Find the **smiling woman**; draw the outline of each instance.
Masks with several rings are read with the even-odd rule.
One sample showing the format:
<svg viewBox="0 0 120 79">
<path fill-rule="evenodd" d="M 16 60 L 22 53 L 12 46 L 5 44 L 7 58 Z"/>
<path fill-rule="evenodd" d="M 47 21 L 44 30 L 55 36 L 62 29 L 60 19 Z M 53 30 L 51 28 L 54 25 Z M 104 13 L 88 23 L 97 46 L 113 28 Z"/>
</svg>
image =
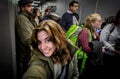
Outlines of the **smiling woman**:
<svg viewBox="0 0 120 79">
<path fill-rule="evenodd" d="M 38 49 L 45 55 L 43 56 L 50 57 L 52 55 L 56 48 L 56 47 L 50 38 L 47 32 L 43 30 L 44 31 L 40 31 L 37 35 L 38 41 Z"/>
<path fill-rule="evenodd" d="M 77 66 L 77 59 L 75 53 L 75 51 L 78 49 L 72 45 L 68 40 L 66 37 L 65 32 L 64 32 L 59 24 L 52 20 L 44 20 L 46 21 L 42 21 L 39 26 L 34 29 L 32 34 L 31 41 L 32 42 L 31 45 L 33 49 L 32 50 L 33 55 L 32 56 L 30 61 L 30 65 L 26 73 L 24 74 L 23 79 L 71 79 L 78 78 L 79 74 Z"/>
</svg>

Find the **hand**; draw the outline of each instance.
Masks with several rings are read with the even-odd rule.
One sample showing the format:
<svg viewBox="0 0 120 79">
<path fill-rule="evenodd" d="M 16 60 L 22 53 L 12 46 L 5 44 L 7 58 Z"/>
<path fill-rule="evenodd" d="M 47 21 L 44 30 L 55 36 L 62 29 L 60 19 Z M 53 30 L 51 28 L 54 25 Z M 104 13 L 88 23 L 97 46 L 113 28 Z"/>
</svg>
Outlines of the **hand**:
<svg viewBox="0 0 120 79">
<path fill-rule="evenodd" d="M 120 49 L 119 51 L 117 50 L 114 51 L 115 53 L 120 55 Z"/>
<path fill-rule="evenodd" d="M 102 53 L 105 53 L 106 49 L 105 48 L 107 47 L 103 46 L 105 47 L 102 47 Z"/>
</svg>

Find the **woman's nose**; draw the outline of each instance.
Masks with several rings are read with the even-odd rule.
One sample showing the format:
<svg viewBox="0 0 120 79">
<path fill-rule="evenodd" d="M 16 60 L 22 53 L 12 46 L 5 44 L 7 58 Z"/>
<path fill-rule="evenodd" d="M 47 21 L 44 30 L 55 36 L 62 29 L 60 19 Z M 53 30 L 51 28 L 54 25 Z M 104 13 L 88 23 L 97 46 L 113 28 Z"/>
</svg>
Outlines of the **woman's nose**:
<svg viewBox="0 0 120 79">
<path fill-rule="evenodd" d="M 44 43 L 41 44 L 41 49 L 44 50 L 46 49 L 46 44 Z"/>
</svg>

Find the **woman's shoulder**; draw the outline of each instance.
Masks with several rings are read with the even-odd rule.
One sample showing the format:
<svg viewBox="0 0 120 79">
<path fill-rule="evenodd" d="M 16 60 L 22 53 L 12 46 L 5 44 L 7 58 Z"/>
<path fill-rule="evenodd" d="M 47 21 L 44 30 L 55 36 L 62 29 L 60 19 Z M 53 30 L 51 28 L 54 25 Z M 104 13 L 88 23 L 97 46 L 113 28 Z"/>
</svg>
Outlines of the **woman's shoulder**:
<svg viewBox="0 0 120 79">
<path fill-rule="evenodd" d="M 102 29 L 105 30 L 103 29 L 107 30 L 109 30 L 115 25 L 112 24 L 108 24 Z"/>
<path fill-rule="evenodd" d="M 114 25 L 112 24 L 107 24 L 102 30 L 101 34 L 103 35 L 107 33 L 107 34 L 111 33 L 114 29 Z"/>
<path fill-rule="evenodd" d="M 89 30 L 87 28 L 83 28 L 81 32 L 78 34 L 82 35 L 83 34 L 84 35 L 89 34 Z"/>
</svg>

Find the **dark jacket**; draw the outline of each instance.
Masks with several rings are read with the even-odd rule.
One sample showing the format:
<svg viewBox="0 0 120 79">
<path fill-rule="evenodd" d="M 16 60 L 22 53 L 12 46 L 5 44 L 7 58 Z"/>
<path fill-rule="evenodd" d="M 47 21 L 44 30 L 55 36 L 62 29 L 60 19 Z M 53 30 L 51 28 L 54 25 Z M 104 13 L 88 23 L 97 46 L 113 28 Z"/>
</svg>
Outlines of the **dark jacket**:
<svg viewBox="0 0 120 79">
<path fill-rule="evenodd" d="M 93 65 L 103 65 L 103 58 L 102 47 L 104 46 L 103 42 L 97 41 L 93 41 L 89 43 L 89 44 L 92 49 L 92 53 L 90 55 L 91 60 L 90 60 Z"/>
<path fill-rule="evenodd" d="M 51 58 L 48 58 L 42 55 L 42 53 L 41 53 L 37 50 L 33 51 L 34 54 L 33 55 L 30 62 L 30 66 L 26 73 L 24 75 L 22 79 L 55 79 L 54 64 Z M 75 50 L 77 50 L 72 46 L 68 45 L 68 47 L 71 52 L 71 57 L 72 57 L 71 61 L 68 62 L 68 67 L 70 68 L 66 71 L 68 71 L 67 74 L 67 78 L 65 79 L 78 79 L 79 74 L 77 66 L 77 59 L 75 54 Z"/>
<path fill-rule="evenodd" d="M 65 12 L 62 17 L 60 21 L 60 24 L 65 31 L 66 31 L 71 27 L 69 26 L 73 25 L 73 16 L 75 16 L 79 23 L 79 15 L 76 13 L 72 14 L 67 12 Z"/>
</svg>

